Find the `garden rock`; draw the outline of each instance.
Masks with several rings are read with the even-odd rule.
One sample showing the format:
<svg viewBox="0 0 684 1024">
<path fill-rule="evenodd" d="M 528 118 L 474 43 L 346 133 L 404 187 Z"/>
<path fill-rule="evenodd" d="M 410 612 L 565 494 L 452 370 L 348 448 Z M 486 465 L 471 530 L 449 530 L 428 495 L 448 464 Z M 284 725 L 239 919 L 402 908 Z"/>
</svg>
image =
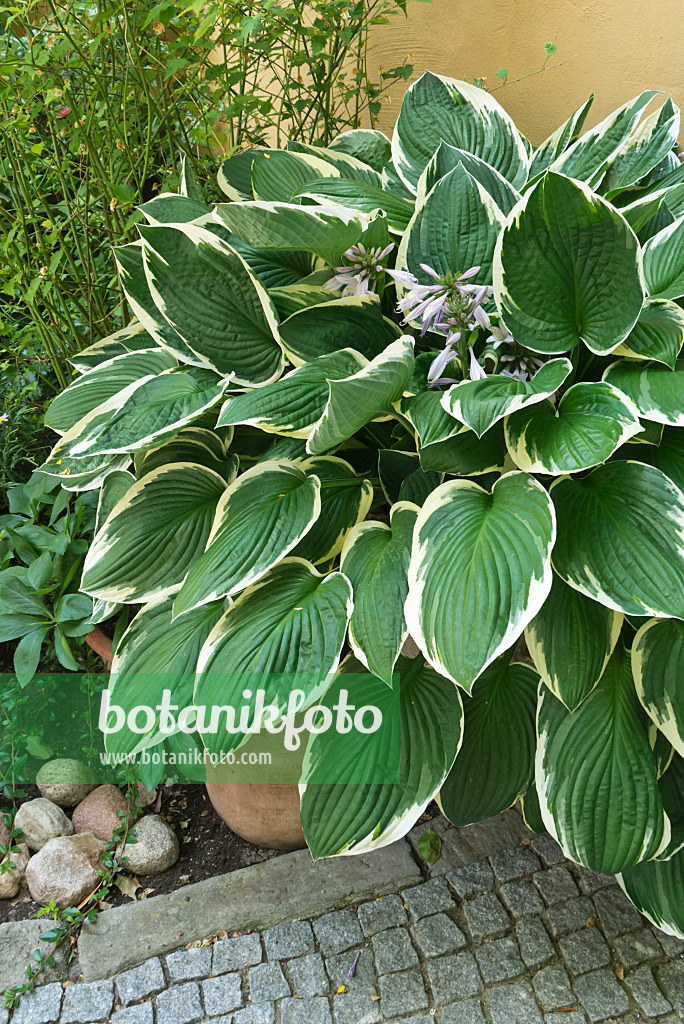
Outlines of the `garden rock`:
<svg viewBox="0 0 684 1024">
<path fill-rule="evenodd" d="M 22 805 L 17 812 L 15 820 L 15 825 L 23 834 L 26 843 L 30 850 L 34 852 L 38 851 L 51 839 L 62 836 L 74 834 L 74 827 L 62 809 L 57 804 L 46 798 L 42 797 L 28 801 Z"/>
<path fill-rule="evenodd" d="M 90 792 L 97 788 L 97 782 L 91 770 L 81 762 L 71 759 L 55 759 L 44 764 L 36 775 L 36 783 L 42 796 L 52 801 L 62 807 L 73 807 L 80 803 Z"/>
<path fill-rule="evenodd" d="M 121 866 L 124 871 L 138 875 L 151 875 L 163 872 L 175 864 L 179 856 L 179 842 L 174 832 L 164 819 L 156 815 L 148 815 L 139 820 L 130 833 L 138 840 L 133 844 L 126 844 L 124 854 L 129 860 Z"/>
<path fill-rule="evenodd" d="M 52 839 L 30 860 L 26 872 L 26 879 L 32 898 L 45 906 L 52 898 L 60 909 L 77 905 L 96 888 L 100 880 L 99 872 L 103 867 L 101 856 L 106 846 L 91 834 L 77 834 Z"/>
<path fill-rule="evenodd" d="M 26 868 L 29 862 L 29 849 L 25 843 L 18 843 L 19 850 L 15 852 L 8 852 L 1 863 L 5 865 L 11 861 L 15 866 L 9 871 L 0 871 L 0 899 L 12 898 L 17 895 L 25 877 Z"/>
<path fill-rule="evenodd" d="M 112 838 L 114 831 L 121 826 L 121 818 L 117 812 L 126 812 L 126 803 L 120 790 L 115 785 L 104 785 L 98 787 L 82 800 L 74 810 L 72 819 L 75 833 L 90 833 L 104 842 L 109 842 Z"/>
<path fill-rule="evenodd" d="M 0 809 L 0 846 L 6 846 L 9 841 L 10 835 L 10 830 L 4 822 L 4 815 L 9 814 L 9 810 L 4 809 Z"/>
</svg>

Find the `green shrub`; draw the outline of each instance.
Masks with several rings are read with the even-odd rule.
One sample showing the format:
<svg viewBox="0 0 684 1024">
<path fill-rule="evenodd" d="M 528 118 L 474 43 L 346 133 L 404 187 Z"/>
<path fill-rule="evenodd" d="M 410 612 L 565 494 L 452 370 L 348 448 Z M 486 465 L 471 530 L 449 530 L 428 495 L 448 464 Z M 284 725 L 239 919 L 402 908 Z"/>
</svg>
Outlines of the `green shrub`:
<svg viewBox="0 0 684 1024">
<path fill-rule="evenodd" d="M 617 872 L 632 901 L 658 925 L 684 936 L 684 574 L 684 367 L 679 356 L 684 336 L 684 170 L 675 154 L 680 111 L 669 101 L 640 121 L 653 92 L 643 94 L 582 135 L 590 100 L 536 150 L 530 147 L 496 99 L 471 85 L 427 73 L 408 90 L 391 142 L 375 130 L 344 132 L 324 148 L 291 142 L 286 150 L 236 154 L 222 166 L 218 180 L 230 201 L 209 208 L 193 186 L 146 202 L 139 240 L 116 250 L 121 282 L 138 322 L 76 358 L 81 375 L 51 406 L 46 422 L 62 435 L 42 471 L 74 490 L 100 490 L 100 525 L 86 559 L 82 589 L 99 600 L 142 606 L 117 648 L 112 698 L 122 706 L 155 705 L 171 672 L 176 703 L 239 705 L 249 676 L 263 673 L 281 710 L 289 701 L 283 674 L 303 680 L 308 704 L 332 702 L 342 672 L 366 672 L 363 693 L 381 706 L 389 684 L 400 689 L 401 777 L 398 785 L 308 785 L 302 792 L 302 822 L 314 857 L 362 851 L 387 844 L 409 829 L 438 791 L 445 815 L 458 826 L 486 818 L 523 799 L 528 822 L 555 834 L 569 857 L 596 871 Z M 336 762 L 335 734 L 311 736 L 303 782 L 316 764 Z M 382 730 L 358 744 L 358 759 L 380 767 L 391 739 Z M 157 722 L 143 737 L 125 730 L 116 749 L 131 751 L 161 741 Z M 208 751 L 238 749 L 246 733 L 202 736 Z M 401 651 L 409 634 L 421 650 L 413 660 Z M 537 671 L 521 660 L 523 633 Z"/>
</svg>

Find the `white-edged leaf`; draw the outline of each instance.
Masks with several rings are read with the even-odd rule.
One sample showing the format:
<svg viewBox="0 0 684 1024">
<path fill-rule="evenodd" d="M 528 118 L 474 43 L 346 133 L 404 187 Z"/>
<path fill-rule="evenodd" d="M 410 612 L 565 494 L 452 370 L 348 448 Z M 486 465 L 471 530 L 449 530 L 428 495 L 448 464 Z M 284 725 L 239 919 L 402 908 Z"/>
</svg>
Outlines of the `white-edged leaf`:
<svg viewBox="0 0 684 1024">
<path fill-rule="evenodd" d="M 351 465 L 341 458 L 326 456 L 299 460 L 298 465 L 309 476 L 313 476 L 320 481 L 320 496 L 321 510 L 319 516 L 293 551 L 294 555 L 304 558 L 316 565 L 329 560 L 340 553 L 350 531 L 364 519 L 371 507 L 374 493 L 372 482 L 356 474 Z"/>
<path fill-rule="evenodd" d="M 569 119 L 565 122 L 535 149 L 531 159 L 529 174 L 531 180 L 547 169 L 556 159 L 562 155 L 575 140 L 581 131 L 596 94 L 592 93 L 587 100 L 573 113 Z"/>
<path fill-rule="evenodd" d="M 632 650 L 632 668 L 638 697 L 647 714 L 680 755 L 684 757 L 684 623 L 676 619 L 653 619 L 646 622 L 639 630 L 634 640 Z"/>
<path fill-rule="evenodd" d="M 673 369 L 660 362 L 644 362 L 633 360 L 624 360 L 611 364 L 603 374 L 603 379 L 617 388 L 630 398 L 638 410 L 641 417 L 648 421 L 675 426 L 684 426 L 684 358 L 679 358 Z"/>
<path fill-rule="evenodd" d="M 374 358 L 392 341 L 401 335 L 401 330 L 396 324 L 383 316 L 381 303 L 376 293 L 329 299 L 321 304 L 306 307 L 289 316 L 280 326 L 281 338 L 288 359 L 296 366 L 313 361 L 317 358 L 347 348 L 353 349 L 369 360 Z"/>
<path fill-rule="evenodd" d="M 636 323 L 630 334 L 618 348 L 614 350 L 614 355 L 643 360 L 653 360 L 664 363 L 672 369 L 675 365 L 684 341 L 684 310 L 673 301 L 662 299 L 647 299 Z"/>
<path fill-rule="evenodd" d="M 646 286 L 649 296 L 653 298 L 675 299 L 684 296 L 684 216 L 680 216 L 647 241 L 643 248 L 643 264 Z"/>
</svg>

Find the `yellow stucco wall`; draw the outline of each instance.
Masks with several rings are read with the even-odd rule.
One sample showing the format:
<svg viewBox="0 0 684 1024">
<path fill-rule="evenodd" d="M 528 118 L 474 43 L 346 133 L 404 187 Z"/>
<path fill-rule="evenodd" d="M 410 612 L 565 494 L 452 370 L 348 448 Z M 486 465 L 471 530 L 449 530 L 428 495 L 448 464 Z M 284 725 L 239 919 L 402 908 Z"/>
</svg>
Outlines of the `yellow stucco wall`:
<svg viewBox="0 0 684 1024">
<path fill-rule="evenodd" d="M 542 66 L 545 42 L 555 42 L 559 52 L 548 62 L 552 65 L 578 54 L 558 68 L 499 90 L 495 95 L 534 144 L 538 144 L 593 92 L 597 93 L 587 124 L 587 128 L 645 88 L 657 88 L 672 94 L 674 101 L 684 106 L 684 0 L 475 0 L 435 0 L 431 3 L 409 3 L 407 20 L 400 16 L 378 29 L 373 53 L 375 65 L 393 66 L 413 52 L 416 77 L 426 69 L 467 80 L 486 74 L 490 88 L 497 84 L 496 70 L 505 65 L 511 79 Z M 384 107 L 380 127 L 390 133 L 400 104 L 401 89 L 395 86 L 391 102 Z"/>
</svg>

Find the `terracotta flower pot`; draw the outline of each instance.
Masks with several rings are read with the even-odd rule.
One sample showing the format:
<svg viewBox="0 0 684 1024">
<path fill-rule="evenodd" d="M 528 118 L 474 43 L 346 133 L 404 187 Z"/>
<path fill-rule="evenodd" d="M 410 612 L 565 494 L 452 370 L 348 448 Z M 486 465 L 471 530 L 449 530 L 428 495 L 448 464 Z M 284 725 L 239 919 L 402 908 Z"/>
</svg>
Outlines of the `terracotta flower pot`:
<svg viewBox="0 0 684 1024">
<path fill-rule="evenodd" d="M 113 659 L 112 646 L 112 641 L 97 625 L 85 638 L 86 642 L 96 654 L 100 656 L 104 663 L 104 667 L 108 672 L 111 668 Z"/>
</svg>

